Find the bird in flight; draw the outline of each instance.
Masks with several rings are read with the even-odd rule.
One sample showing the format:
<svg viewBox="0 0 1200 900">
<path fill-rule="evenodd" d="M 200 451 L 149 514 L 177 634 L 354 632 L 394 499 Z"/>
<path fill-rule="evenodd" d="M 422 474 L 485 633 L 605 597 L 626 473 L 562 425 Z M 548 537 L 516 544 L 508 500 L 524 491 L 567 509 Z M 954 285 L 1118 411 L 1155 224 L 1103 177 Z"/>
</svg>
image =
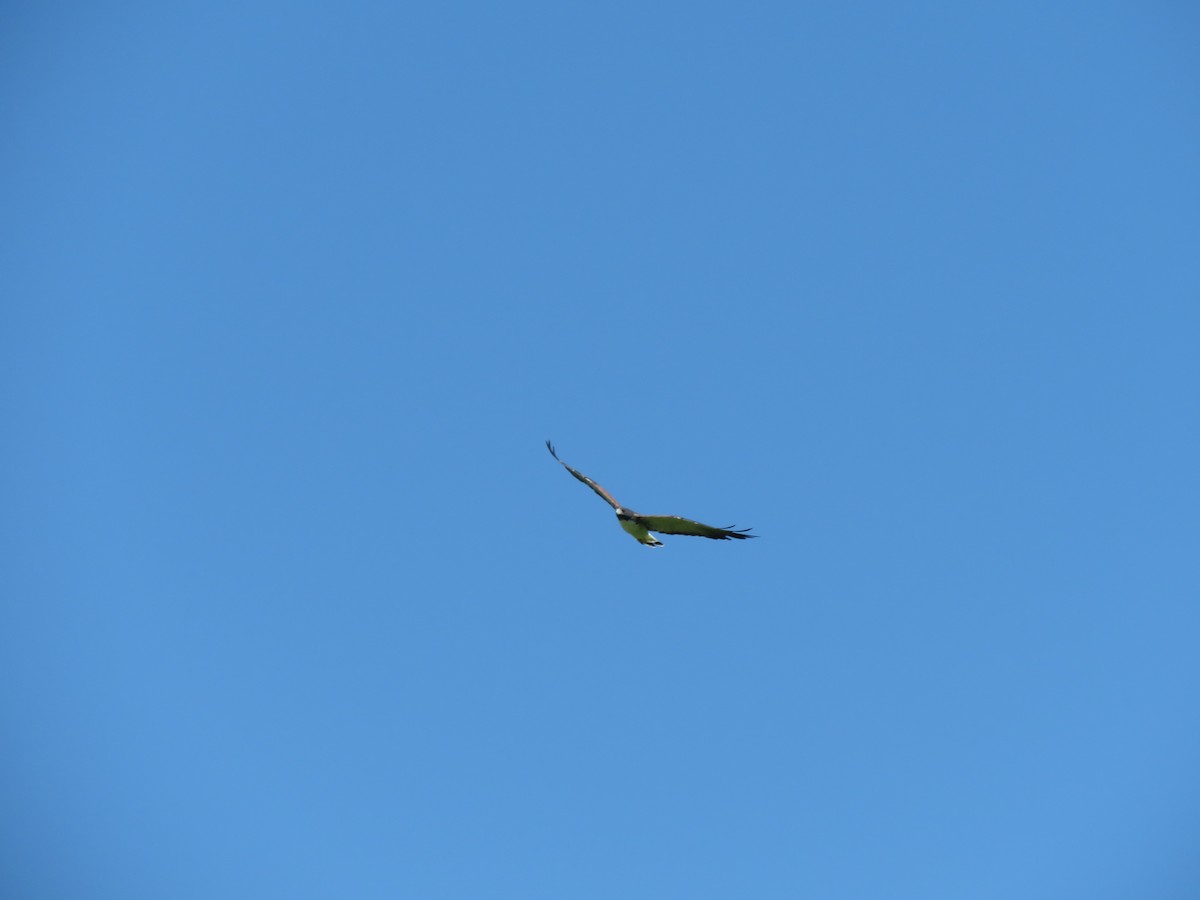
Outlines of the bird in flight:
<svg viewBox="0 0 1200 900">
<path fill-rule="evenodd" d="M 621 527 L 643 545 L 654 547 L 664 546 L 650 533 L 697 536 L 719 540 L 754 538 L 758 536 L 746 533 L 751 529 L 718 528 L 677 516 L 653 515 L 642 515 L 622 506 L 603 488 L 594 481 L 560 460 L 551 442 L 547 440 L 546 445 L 552 456 L 574 477 L 585 484 L 613 507 Z"/>
</svg>

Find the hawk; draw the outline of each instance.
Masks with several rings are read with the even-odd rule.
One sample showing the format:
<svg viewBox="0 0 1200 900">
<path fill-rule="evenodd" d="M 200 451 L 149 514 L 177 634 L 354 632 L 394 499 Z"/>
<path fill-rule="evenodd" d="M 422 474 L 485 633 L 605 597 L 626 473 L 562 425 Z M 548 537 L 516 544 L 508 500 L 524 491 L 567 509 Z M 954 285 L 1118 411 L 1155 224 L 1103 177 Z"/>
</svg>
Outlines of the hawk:
<svg viewBox="0 0 1200 900">
<path fill-rule="evenodd" d="M 570 474 L 590 488 L 614 508 L 620 526 L 643 545 L 654 547 L 662 547 L 663 543 L 652 536 L 651 531 L 660 534 L 698 536 L 717 540 L 744 539 L 758 537 L 747 533 L 750 529 L 717 528 L 678 516 L 654 515 L 643 515 L 621 506 L 608 492 L 594 481 L 560 460 L 551 442 L 547 439 L 546 446 L 551 454 Z"/>
</svg>

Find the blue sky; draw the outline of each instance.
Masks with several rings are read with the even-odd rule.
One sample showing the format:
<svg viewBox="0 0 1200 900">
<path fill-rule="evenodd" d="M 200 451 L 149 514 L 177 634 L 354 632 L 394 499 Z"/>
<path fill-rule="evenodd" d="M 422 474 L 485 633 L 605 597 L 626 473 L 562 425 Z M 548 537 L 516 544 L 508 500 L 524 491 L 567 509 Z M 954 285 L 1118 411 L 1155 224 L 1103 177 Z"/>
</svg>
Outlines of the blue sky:
<svg viewBox="0 0 1200 900">
<path fill-rule="evenodd" d="M 1200 891 L 1200 574 L 1200 362 L 1200 19 L 1182 3 L 344 4 L 11 4 L 0 17 L 0 393 L 5 417 L 0 626 L 0 877 L 10 897 L 699 898 L 1187 898 Z M 673 536 L 653 551 L 623 535 L 609 509 L 548 457 L 543 440 L 633 508 L 755 528 L 761 539 L 732 543 Z"/>
</svg>

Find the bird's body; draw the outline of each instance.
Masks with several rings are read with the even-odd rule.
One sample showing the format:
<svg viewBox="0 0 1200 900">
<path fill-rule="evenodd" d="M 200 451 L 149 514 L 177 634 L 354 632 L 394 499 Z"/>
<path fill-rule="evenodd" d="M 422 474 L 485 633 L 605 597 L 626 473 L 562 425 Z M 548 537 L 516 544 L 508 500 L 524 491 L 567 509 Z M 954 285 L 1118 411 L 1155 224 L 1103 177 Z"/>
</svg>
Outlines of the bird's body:
<svg viewBox="0 0 1200 900">
<path fill-rule="evenodd" d="M 641 543 L 652 547 L 663 546 L 662 542 L 653 537 L 645 526 L 638 522 L 636 515 L 631 515 L 620 509 L 617 514 L 620 527 Z"/>
<path fill-rule="evenodd" d="M 654 547 L 664 546 L 651 533 L 697 536 L 720 540 L 753 538 L 757 535 L 748 534 L 749 529 L 717 528 L 678 516 L 642 515 L 622 506 L 603 488 L 594 481 L 560 460 L 551 442 L 547 441 L 546 446 L 554 458 L 574 477 L 587 485 L 615 510 L 620 526 L 643 545 Z"/>
</svg>

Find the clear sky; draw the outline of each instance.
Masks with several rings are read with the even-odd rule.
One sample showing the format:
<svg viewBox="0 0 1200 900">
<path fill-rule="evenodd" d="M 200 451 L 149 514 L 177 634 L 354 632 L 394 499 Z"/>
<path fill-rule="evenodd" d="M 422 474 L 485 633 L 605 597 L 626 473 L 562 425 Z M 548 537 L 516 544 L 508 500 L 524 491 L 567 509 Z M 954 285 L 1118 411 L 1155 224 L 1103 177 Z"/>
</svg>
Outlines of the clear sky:
<svg viewBox="0 0 1200 900">
<path fill-rule="evenodd" d="M 8 4 L 0 17 L 0 490 L 0 893 L 15 900 L 62 898 L 448 898 L 1178 900 L 1200 896 L 1200 22 L 1188 3 L 449 2 Z M 678 536 L 651 550 L 625 536 L 608 507 L 551 460 L 543 441 L 635 509 L 754 528 L 761 539 L 726 543 Z"/>
</svg>

